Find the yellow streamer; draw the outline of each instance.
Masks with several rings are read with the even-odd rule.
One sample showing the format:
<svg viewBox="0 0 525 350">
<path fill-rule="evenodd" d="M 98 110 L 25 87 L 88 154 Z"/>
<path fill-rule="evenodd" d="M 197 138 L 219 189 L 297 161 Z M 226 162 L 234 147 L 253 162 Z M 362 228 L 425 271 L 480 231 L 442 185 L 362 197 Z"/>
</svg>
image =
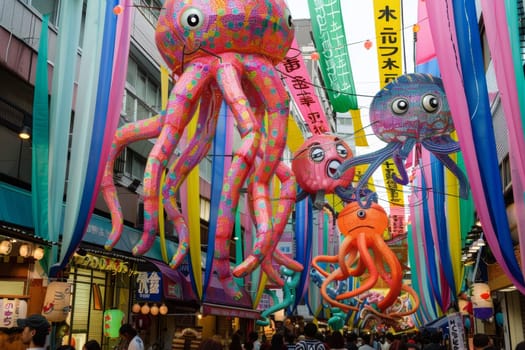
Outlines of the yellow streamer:
<svg viewBox="0 0 525 350">
<path fill-rule="evenodd" d="M 290 150 L 292 153 L 296 152 L 299 148 L 304 142 L 305 141 L 303 136 L 293 117 L 289 114 L 288 122 L 288 126 L 287 145 Z"/>
<path fill-rule="evenodd" d="M 256 309 L 261 299 L 265 289 L 267 282 L 268 279 L 266 273 L 262 272 L 261 273 L 261 277 L 259 285 L 257 291 L 256 295 L 253 301 L 253 308 Z"/>
<path fill-rule="evenodd" d="M 168 258 L 166 242 L 165 233 L 164 208 L 163 206 L 162 189 L 165 184 L 166 172 L 163 170 L 159 190 L 159 200 L 158 204 L 159 208 L 159 227 L 160 243 L 161 255 L 164 262 L 168 264 Z M 163 66 L 161 66 L 161 105 L 164 110 L 167 106 L 168 98 L 168 91 L 169 79 L 168 70 Z"/>
<path fill-rule="evenodd" d="M 354 131 L 355 145 L 358 146 L 369 146 L 363 127 L 362 123 L 360 110 L 356 109 L 358 110 L 350 110 L 350 114 L 352 118 L 353 128 L 354 126 Z"/>
<path fill-rule="evenodd" d="M 187 178 L 187 193 L 189 232 L 189 238 L 190 244 L 189 248 L 190 252 L 190 257 L 193 274 L 197 290 L 197 297 L 200 299 L 202 295 L 202 278 L 201 255 L 200 221 L 200 200 L 199 177 L 199 166 L 196 166 L 189 174 Z M 188 126 L 187 139 L 192 140 L 195 134 L 197 125 L 197 118 L 194 116 Z M 199 114 L 199 107 L 195 113 Z"/>
<path fill-rule="evenodd" d="M 459 213 L 459 182 L 456 176 L 451 173 L 446 167 L 445 170 L 445 176 L 446 192 L 450 194 L 445 198 L 447 214 L 447 228 L 450 254 L 456 289 L 454 292 L 458 295 L 463 279 L 463 274 L 464 270 L 461 258 L 462 253 L 461 248 L 462 244 L 461 239 L 461 229 Z M 455 163 L 456 161 L 456 154 L 449 154 Z"/>
</svg>

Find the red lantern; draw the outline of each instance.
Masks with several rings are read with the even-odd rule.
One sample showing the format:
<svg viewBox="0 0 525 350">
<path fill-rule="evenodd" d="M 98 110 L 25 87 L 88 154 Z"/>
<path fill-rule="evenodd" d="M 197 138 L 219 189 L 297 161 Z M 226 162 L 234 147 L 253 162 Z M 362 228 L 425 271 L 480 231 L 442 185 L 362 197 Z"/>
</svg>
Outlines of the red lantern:
<svg viewBox="0 0 525 350">
<path fill-rule="evenodd" d="M 311 58 L 314 62 L 315 61 L 319 60 L 320 56 L 321 55 L 317 52 L 313 52 L 312 54 L 311 52 Z"/>
<path fill-rule="evenodd" d="M 115 15 L 120 15 L 123 11 L 123 6 L 119 5 L 118 5 L 114 7 L 113 11 Z"/>
<path fill-rule="evenodd" d="M 364 46 L 368 51 L 373 45 L 372 41 L 368 40 L 367 39 L 364 43 Z"/>
</svg>

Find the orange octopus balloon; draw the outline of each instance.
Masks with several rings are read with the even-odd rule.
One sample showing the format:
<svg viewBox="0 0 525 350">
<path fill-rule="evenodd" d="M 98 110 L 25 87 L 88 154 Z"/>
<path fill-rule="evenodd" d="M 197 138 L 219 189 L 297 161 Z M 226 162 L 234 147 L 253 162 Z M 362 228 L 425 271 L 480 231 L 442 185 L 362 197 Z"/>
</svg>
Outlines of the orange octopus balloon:
<svg viewBox="0 0 525 350">
<path fill-rule="evenodd" d="M 355 298 L 375 287 L 381 278 L 388 287 L 386 295 L 375 303 L 364 306 L 370 311 L 383 318 L 390 319 L 397 319 L 415 312 L 419 305 L 419 300 L 414 290 L 409 286 L 402 283 L 403 272 L 401 264 L 394 253 L 383 240 L 383 233 L 389 224 L 387 214 L 380 205 L 374 203 L 368 208 L 361 208 L 358 202 L 351 202 L 339 213 L 337 224 L 341 232 L 345 236 L 338 255 L 332 256 L 323 255 L 313 258 L 312 266 L 326 278 L 321 286 L 321 296 L 333 306 L 338 307 L 347 312 L 351 310 L 358 311 L 360 307 L 343 303 L 343 301 Z M 341 281 L 353 277 L 360 277 L 367 273 L 367 277 L 363 278 L 359 287 L 355 289 L 338 295 L 333 299 L 327 292 L 329 284 L 335 281 Z M 412 296 L 413 301 L 411 310 L 406 310 L 391 313 L 386 310 L 395 303 L 404 290 Z M 338 268 L 330 273 L 323 269 L 318 263 L 338 264 Z"/>
</svg>

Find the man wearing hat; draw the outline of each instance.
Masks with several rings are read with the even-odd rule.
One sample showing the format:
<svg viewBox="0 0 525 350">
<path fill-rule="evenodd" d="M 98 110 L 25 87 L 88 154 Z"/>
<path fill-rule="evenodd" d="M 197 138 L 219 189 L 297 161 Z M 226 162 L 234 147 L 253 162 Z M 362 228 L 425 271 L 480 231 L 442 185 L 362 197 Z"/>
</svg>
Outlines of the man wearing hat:
<svg viewBox="0 0 525 350">
<path fill-rule="evenodd" d="M 18 319 L 17 323 L 19 327 L 23 328 L 21 339 L 24 345 L 28 346 L 27 350 L 45 350 L 46 340 L 47 336 L 50 332 L 50 324 L 45 317 L 39 314 L 34 314 L 24 319 Z"/>
</svg>

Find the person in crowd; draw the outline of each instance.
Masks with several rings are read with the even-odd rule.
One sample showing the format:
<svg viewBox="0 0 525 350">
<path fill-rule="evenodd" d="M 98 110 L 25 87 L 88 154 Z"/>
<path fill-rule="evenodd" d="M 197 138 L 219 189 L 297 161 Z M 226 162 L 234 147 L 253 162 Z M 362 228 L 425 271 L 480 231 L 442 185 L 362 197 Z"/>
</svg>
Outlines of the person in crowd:
<svg viewBox="0 0 525 350">
<path fill-rule="evenodd" d="M 446 348 L 442 343 L 442 337 L 441 333 L 437 332 L 434 332 L 428 335 L 428 342 L 423 348 L 423 350 L 445 350 Z"/>
<path fill-rule="evenodd" d="M 210 338 L 202 341 L 199 346 L 199 350 L 223 350 L 223 346 L 222 346 L 221 342 L 218 341 L 212 338 Z"/>
<path fill-rule="evenodd" d="M 231 340 L 229 347 L 229 350 L 242 350 L 243 348 L 242 344 L 241 337 L 240 333 L 236 332 L 232 335 Z"/>
<path fill-rule="evenodd" d="M 71 345 L 62 345 L 58 347 L 57 346 L 56 350 L 75 350 L 75 347 Z"/>
<path fill-rule="evenodd" d="M 131 324 L 125 324 L 120 327 L 119 332 L 120 336 L 128 345 L 123 349 L 130 350 L 144 350 L 144 345 L 142 340 L 139 336 L 137 332 Z"/>
<path fill-rule="evenodd" d="M 287 350 L 294 350 L 295 348 L 296 337 L 295 336 L 293 333 L 293 332 L 286 330 L 285 333 L 284 340 L 285 338 L 285 343 Z"/>
<path fill-rule="evenodd" d="M 282 334 L 282 333 L 276 333 L 272 336 L 271 341 L 271 345 L 270 349 L 273 350 L 285 350 L 287 349 L 287 345 L 286 347 L 284 337 Z"/>
<path fill-rule="evenodd" d="M 381 343 L 381 350 L 389 350 L 390 347 L 392 342 L 394 341 L 394 335 L 390 332 L 386 334 L 384 338 L 384 342 Z"/>
<path fill-rule="evenodd" d="M 339 331 L 333 331 L 328 338 L 328 345 L 330 349 L 331 350 L 346 350 L 345 344 L 345 340 L 341 332 Z"/>
<path fill-rule="evenodd" d="M 261 338 L 260 346 L 260 350 L 270 350 L 271 348 L 271 343 L 267 338 L 265 334 L 263 334 Z"/>
<path fill-rule="evenodd" d="M 358 348 L 356 343 L 357 341 L 357 334 L 353 332 L 349 332 L 346 336 L 346 349 L 349 350 L 357 350 L 357 348 Z"/>
<path fill-rule="evenodd" d="M 17 322 L 18 326 L 22 328 L 21 340 L 24 345 L 26 345 L 28 350 L 45 350 L 47 336 L 49 335 L 51 326 L 50 325 L 46 318 L 39 314 L 34 314 L 24 319 L 18 319 Z"/>
<path fill-rule="evenodd" d="M 252 350 L 260 350 L 261 345 L 261 341 L 259 341 L 259 336 L 258 332 L 254 331 L 253 331 L 248 334 L 248 339 L 247 344 L 250 343 L 252 344 Z"/>
<path fill-rule="evenodd" d="M 475 350 L 495 350 L 492 339 L 486 334 L 480 333 L 478 333 L 473 335 L 473 345 Z"/>
<path fill-rule="evenodd" d="M 93 339 L 86 342 L 83 347 L 82 350 L 101 350 L 101 347 L 97 340 L 95 340 Z"/>
<path fill-rule="evenodd" d="M 327 350 L 323 342 L 316 338 L 318 331 L 317 327 L 314 323 L 310 322 L 305 325 L 304 329 L 304 333 L 305 339 L 297 342 L 294 350 Z"/>
<path fill-rule="evenodd" d="M 358 343 L 361 342 L 361 344 L 358 348 L 358 350 L 374 350 L 374 349 L 371 345 L 371 335 L 368 333 L 362 333 L 360 336 L 361 339 L 358 338 Z"/>
<path fill-rule="evenodd" d="M 525 350 L 525 341 L 521 341 L 523 342 L 518 343 L 515 348 L 515 350 Z"/>
<path fill-rule="evenodd" d="M 407 344 L 403 341 L 399 339 L 394 339 L 390 345 L 390 350 L 407 350 Z"/>
</svg>

